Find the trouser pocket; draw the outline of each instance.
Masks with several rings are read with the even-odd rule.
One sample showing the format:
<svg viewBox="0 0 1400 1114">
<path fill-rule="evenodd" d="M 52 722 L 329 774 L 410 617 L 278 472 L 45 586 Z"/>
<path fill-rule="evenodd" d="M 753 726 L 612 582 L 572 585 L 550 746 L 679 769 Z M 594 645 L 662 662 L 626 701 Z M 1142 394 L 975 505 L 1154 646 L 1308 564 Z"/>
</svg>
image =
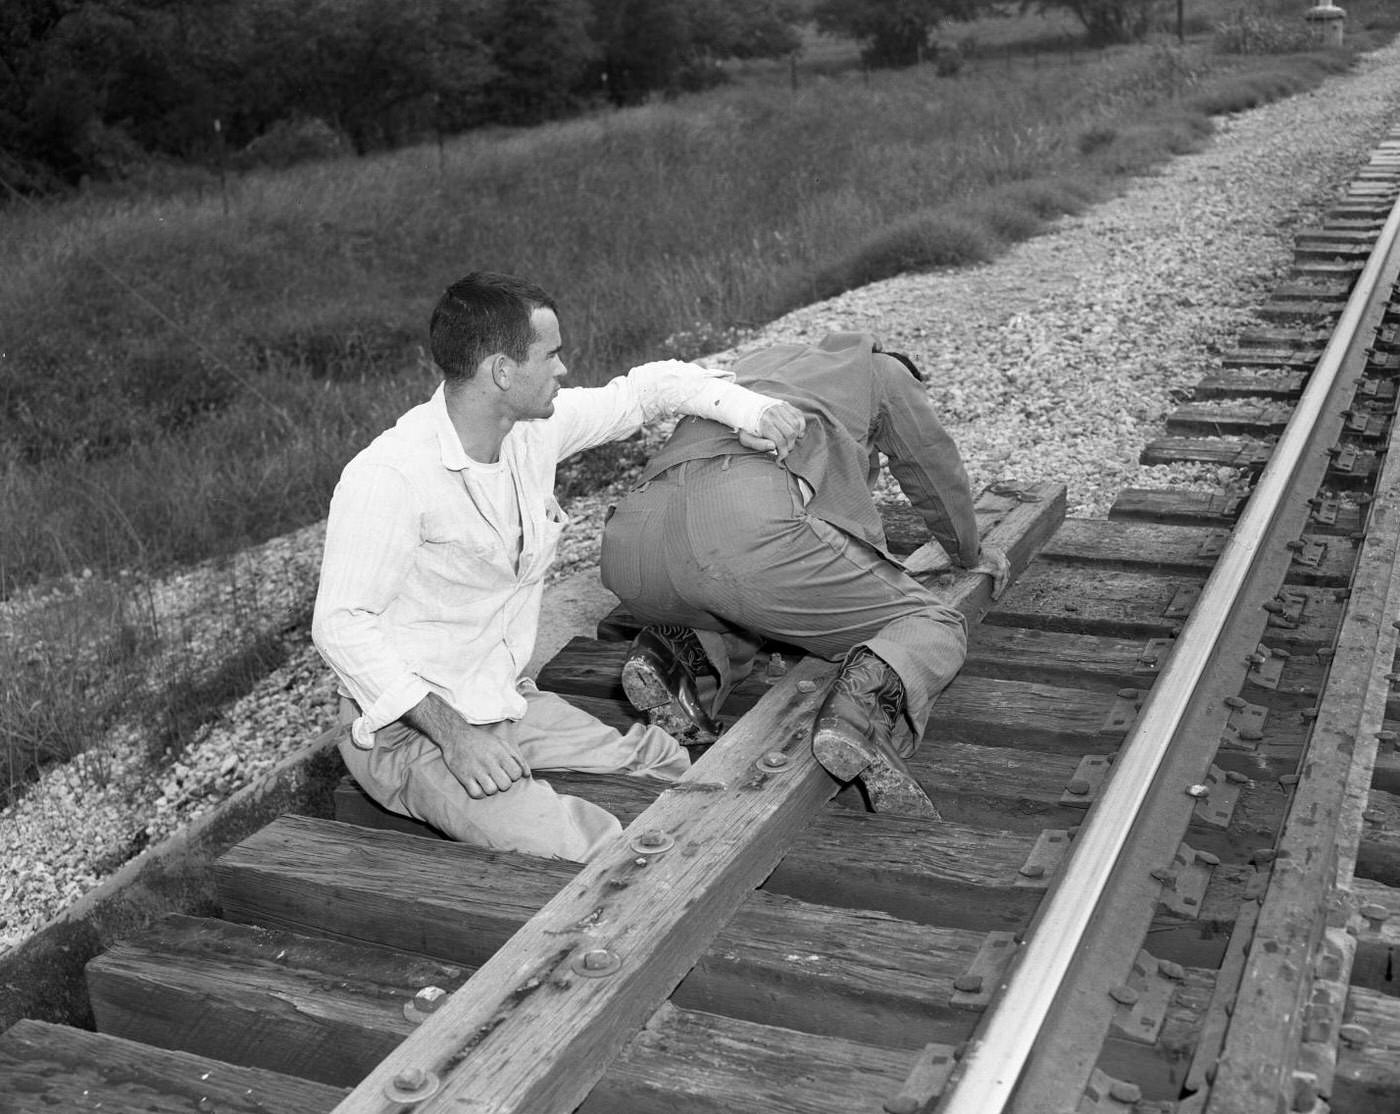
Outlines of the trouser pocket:
<svg viewBox="0 0 1400 1114">
<path fill-rule="evenodd" d="M 609 509 L 605 522 L 600 555 L 600 575 L 603 585 L 624 601 L 636 600 L 646 589 L 645 565 L 648 551 L 661 547 L 660 518 L 664 507 L 659 501 L 648 497 L 649 493 L 644 487 Z"/>
</svg>

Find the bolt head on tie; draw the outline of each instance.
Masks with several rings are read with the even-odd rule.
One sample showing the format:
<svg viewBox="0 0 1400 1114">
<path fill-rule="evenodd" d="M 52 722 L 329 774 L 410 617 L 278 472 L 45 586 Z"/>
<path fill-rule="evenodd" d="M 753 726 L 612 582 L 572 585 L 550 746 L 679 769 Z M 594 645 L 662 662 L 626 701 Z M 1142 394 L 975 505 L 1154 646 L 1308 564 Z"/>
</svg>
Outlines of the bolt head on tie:
<svg viewBox="0 0 1400 1114">
<path fill-rule="evenodd" d="M 441 1081 L 435 1073 L 416 1067 L 401 1071 L 389 1082 L 384 1085 L 383 1092 L 393 1102 L 404 1104 L 418 1103 L 432 1096 L 440 1089 Z"/>
<path fill-rule="evenodd" d="M 647 829 L 633 836 L 629 842 L 629 846 L 634 850 L 645 855 L 652 855 L 661 854 L 673 848 L 676 841 L 669 834 L 658 829 Z"/>
<path fill-rule="evenodd" d="M 797 688 L 799 692 L 806 694 L 814 693 L 817 689 L 817 682 L 807 679 L 797 681 Z"/>
<path fill-rule="evenodd" d="M 1111 988 L 1109 992 L 1110 997 L 1118 1004 L 1131 1007 L 1139 1001 L 1139 993 L 1133 988 L 1125 984 L 1120 984 Z"/>
<path fill-rule="evenodd" d="M 790 759 L 784 752 L 775 750 L 765 753 L 755 764 L 761 769 L 770 771 L 780 770 L 788 766 Z"/>
<path fill-rule="evenodd" d="M 1205 784 L 1197 783 L 1187 787 L 1186 792 L 1188 796 L 1200 800 L 1207 799 L 1210 795 L 1210 787 Z"/>
<path fill-rule="evenodd" d="M 575 972 L 588 978 L 604 978 L 614 973 L 622 966 L 622 960 L 616 953 L 604 948 L 592 948 L 576 955 L 571 965 Z"/>
<path fill-rule="evenodd" d="M 1389 918 L 1390 914 L 1387 907 L 1378 903 L 1369 903 L 1360 907 L 1359 912 L 1361 916 L 1371 923 L 1372 927 L 1377 929 Z"/>
<path fill-rule="evenodd" d="M 420 1022 L 439 1008 L 445 1001 L 449 993 L 442 988 L 435 986 L 428 986 L 419 990 L 410 1001 L 404 1003 L 402 1010 L 405 1019 L 414 1022 Z"/>
</svg>

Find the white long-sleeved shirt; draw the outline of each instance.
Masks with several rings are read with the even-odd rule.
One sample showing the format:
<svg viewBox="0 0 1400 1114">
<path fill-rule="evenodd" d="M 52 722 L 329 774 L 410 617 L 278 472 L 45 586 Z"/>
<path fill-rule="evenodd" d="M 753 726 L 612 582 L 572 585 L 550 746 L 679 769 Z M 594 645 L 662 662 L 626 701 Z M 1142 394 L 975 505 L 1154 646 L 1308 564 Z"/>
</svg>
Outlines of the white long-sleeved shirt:
<svg viewBox="0 0 1400 1114">
<path fill-rule="evenodd" d="M 314 643 L 362 714 L 352 726 L 352 740 L 361 747 L 373 747 L 373 734 L 435 691 L 470 722 L 484 724 L 522 717 L 527 705 L 517 686 L 536 641 L 544 578 L 568 518 L 553 495 L 556 463 L 576 452 L 633 434 L 647 421 L 677 414 L 696 414 L 756 434 L 761 413 L 776 401 L 733 384 L 731 375 L 677 360 L 642 365 L 600 387 L 561 389 L 550 418 L 516 423 L 501 444 L 500 461 L 512 477 L 521 520 L 518 531 L 502 522 L 472 468 L 449 417 L 442 387 L 373 441 L 346 466 L 332 498 L 312 630 Z"/>
</svg>

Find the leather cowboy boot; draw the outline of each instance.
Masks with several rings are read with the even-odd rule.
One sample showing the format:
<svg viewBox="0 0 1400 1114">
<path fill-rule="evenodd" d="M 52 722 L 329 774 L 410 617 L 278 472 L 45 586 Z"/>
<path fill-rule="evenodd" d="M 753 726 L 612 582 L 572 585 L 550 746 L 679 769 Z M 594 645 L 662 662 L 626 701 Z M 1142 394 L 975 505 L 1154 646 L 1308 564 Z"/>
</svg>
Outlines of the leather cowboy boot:
<svg viewBox="0 0 1400 1114">
<path fill-rule="evenodd" d="M 812 750 L 818 762 L 843 784 L 859 777 L 875 812 L 940 819 L 939 813 L 894 746 L 894 729 L 904 711 L 905 695 L 900 677 L 877 655 L 862 646 L 847 658 L 818 711 L 814 726 Z"/>
<path fill-rule="evenodd" d="M 638 710 L 646 713 L 650 723 L 663 729 L 685 747 L 703 749 L 713 743 L 720 733 L 720 727 L 705 709 L 700 699 L 697 678 L 702 673 L 716 673 L 693 630 L 678 626 L 648 626 L 633 640 L 622 669 L 622 684 L 630 703 Z"/>
</svg>

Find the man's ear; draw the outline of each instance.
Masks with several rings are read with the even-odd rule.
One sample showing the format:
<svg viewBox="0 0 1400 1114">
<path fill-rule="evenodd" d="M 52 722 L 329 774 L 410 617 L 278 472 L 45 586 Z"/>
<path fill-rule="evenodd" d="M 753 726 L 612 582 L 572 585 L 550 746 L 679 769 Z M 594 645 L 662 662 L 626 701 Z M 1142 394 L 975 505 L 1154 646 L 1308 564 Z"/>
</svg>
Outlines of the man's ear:
<svg viewBox="0 0 1400 1114">
<path fill-rule="evenodd" d="M 509 388 L 511 380 L 512 362 L 504 353 L 496 353 L 487 360 L 490 377 L 497 387 L 503 391 Z"/>
</svg>

